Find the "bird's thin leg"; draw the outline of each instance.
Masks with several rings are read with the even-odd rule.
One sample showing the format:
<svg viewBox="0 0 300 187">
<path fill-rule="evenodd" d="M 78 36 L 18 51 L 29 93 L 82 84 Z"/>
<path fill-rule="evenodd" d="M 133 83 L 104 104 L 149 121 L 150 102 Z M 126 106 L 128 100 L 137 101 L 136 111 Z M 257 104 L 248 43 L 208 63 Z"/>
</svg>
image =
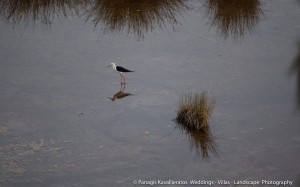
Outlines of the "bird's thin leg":
<svg viewBox="0 0 300 187">
<path fill-rule="evenodd" d="M 124 80 L 124 84 L 126 82 L 125 78 L 122 74 L 122 76 Z"/>
<path fill-rule="evenodd" d="M 122 84 L 122 74 L 120 72 L 120 81 Z"/>
<path fill-rule="evenodd" d="M 125 85 L 125 80 L 126 82 L 124 75 L 123 77 L 122 73 L 120 73 L 121 77 L 121 83 L 124 83 Z M 122 82 L 122 77 L 124 80 L 124 82 Z"/>
</svg>

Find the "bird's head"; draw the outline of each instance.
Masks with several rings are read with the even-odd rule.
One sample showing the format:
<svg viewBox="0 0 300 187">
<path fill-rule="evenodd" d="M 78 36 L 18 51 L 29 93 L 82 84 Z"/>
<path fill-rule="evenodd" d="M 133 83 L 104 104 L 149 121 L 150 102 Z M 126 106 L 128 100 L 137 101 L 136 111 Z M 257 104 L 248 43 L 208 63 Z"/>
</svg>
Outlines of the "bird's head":
<svg viewBox="0 0 300 187">
<path fill-rule="evenodd" d="M 106 67 L 109 67 L 111 66 L 116 67 L 115 63 L 111 63 L 111 64 Z"/>
</svg>

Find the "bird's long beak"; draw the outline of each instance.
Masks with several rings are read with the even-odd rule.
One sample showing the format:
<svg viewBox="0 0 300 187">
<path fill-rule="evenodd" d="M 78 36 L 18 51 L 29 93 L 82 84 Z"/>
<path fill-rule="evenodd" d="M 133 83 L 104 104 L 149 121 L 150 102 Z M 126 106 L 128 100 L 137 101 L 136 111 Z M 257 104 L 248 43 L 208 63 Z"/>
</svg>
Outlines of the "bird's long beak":
<svg viewBox="0 0 300 187">
<path fill-rule="evenodd" d="M 110 65 L 108 66 L 106 67 L 108 67 L 112 66 Z"/>
</svg>

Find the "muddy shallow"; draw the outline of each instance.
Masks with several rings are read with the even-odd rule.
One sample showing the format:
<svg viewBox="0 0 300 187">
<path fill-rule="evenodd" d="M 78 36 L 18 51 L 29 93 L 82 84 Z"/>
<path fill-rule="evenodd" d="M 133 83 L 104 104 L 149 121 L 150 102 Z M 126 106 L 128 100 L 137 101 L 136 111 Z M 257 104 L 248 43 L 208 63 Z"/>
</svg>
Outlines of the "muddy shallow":
<svg viewBox="0 0 300 187">
<path fill-rule="evenodd" d="M 48 7 L 50 15 L 49 19 L 33 19 L 30 9 L 21 9 L 19 14 L 10 14 L 9 9 L 1 9 L 0 34 L 0 120 L 0 186 L 74 186 L 132 186 L 134 180 L 260 180 L 291 180 L 296 184 L 300 177 L 299 162 L 300 123 L 299 114 L 299 59 L 300 21 L 299 2 L 294 0 L 282 1 L 253 1 L 243 11 L 256 19 L 246 19 L 248 25 L 239 24 L 241 20 L 234 14 L 230 23 L 225 21 L 230 18 L 218 14 L 224 7 L 216 1 L 178 1 L 174 4 L 167 0 L 152 4 L 146 1 L 140 4 L 121 3 L 117 1 L 115 7 L 100 0 L 91 12 L 90 6 L 74 0 L 74 9 L 66 6 L 67 2 L 62 1 L 55 12 L 66 11 L 66 15 L 51 14 L 53 7 Z M 211 122 L 214 141 L 218 146 L 218 155 L 209 149 L 209 158 L 204 159 L 187 132 L 181 131 L 172 120 L 176 115 L 178 96 L 182 91 L 190 89 L 199 92 L 210 89 L 210 94 L 216 97 L 217 101 Z M 121 88 L 119 74 L 111 68 L 105 68 L 112 62 L 136 72 L 124 74 L 127 84 Z M 131 95 L 119 99 L 111 100 L 120 91 Z M 45 13 L 41 7 L 39 15 Z M 115 15 L 118 19 L 114 19 L 108 15 Z M 122 18 L 128 13 L 128 20 Z M 0 3 L 9 6 L 5 1 Z M 157 20 L 151 19 L 154 14 Z"/>
</svg>

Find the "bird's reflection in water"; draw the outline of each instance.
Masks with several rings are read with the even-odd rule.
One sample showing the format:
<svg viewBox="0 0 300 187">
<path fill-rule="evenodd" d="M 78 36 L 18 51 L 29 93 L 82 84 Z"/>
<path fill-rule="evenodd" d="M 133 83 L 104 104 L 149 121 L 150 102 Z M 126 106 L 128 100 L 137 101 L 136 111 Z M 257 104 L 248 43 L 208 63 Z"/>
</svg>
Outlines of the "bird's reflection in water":
<svg viewBox="0 0 300 187">
<path fill-rule="evenodd" d="M 298 110 L 300 107 L 300 41 L 298 41 L 298 53 L 289 70 L 289 74 L 291 75 L 296 74 L 297 78 L 297 106 Z"/>
<path fill-rule="evenodd" d="M 120 91 L 115 94 L 114 95 L 112 98 L 106 97 L 108 98 L 112 101 L 115 101 L 115 99 L 122 99 L 133 94 L 128 93 L 124 93 L 123 91 L 125 90 L 125 84 L 121 83 L 120 87 L 121 85 Z"/>
<path fill-rule="evenodd" d="M 187 128 L 182 125 L 177 123 L 174 129 L 178 129 L 180 135 L 187 139 L 189 143 L 190 147 L 190 150 L 193 151 L 193 149 L 196 153 L 196 158 L 202 159 L 206 161 L 210 161 L 210 156 L 213 155 L 217 157 L 219 157 L 219 146 L 218 146 L 212 133 L 209 129 L 205 131 L 199 131 L 191 130 Z"/>
</svg>

